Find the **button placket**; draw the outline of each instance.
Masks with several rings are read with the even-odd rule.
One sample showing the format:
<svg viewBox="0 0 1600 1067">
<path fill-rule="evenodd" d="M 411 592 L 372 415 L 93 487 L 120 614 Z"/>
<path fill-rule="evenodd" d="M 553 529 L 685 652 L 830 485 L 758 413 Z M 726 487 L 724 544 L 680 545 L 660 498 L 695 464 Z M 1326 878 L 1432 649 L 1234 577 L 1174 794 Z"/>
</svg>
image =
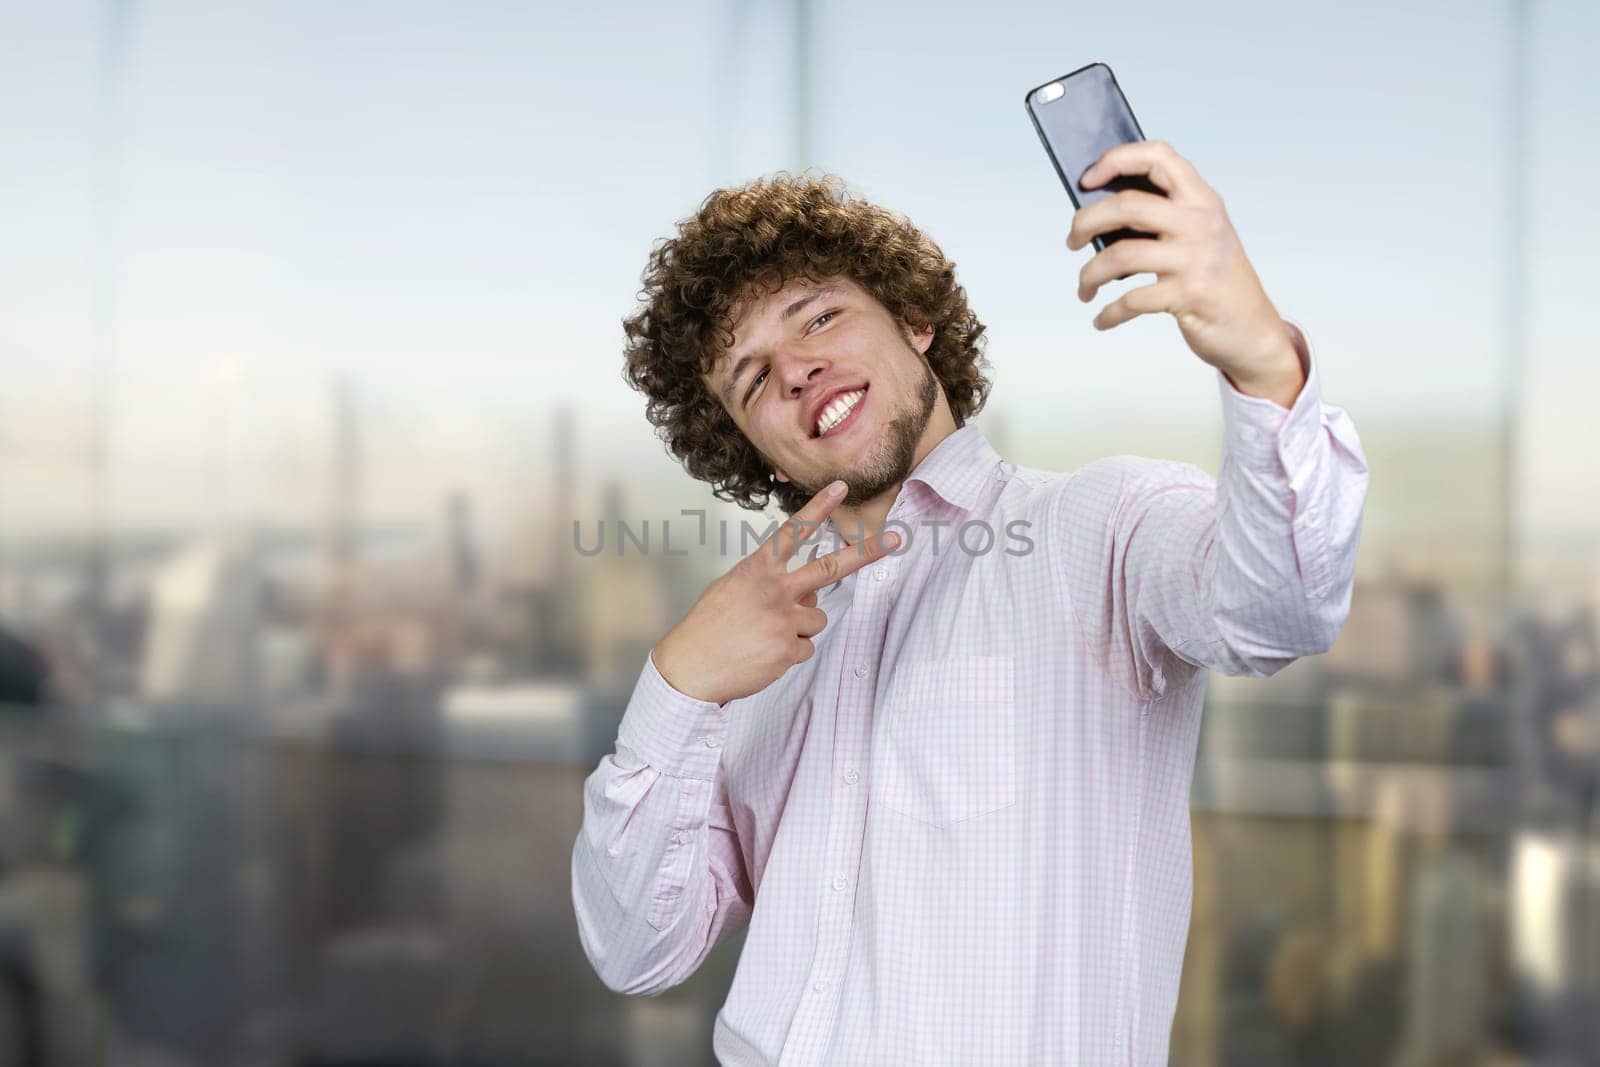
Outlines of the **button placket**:
<svg viewBox="0 0 1600 1067">
<path fill-rule="evenodd" d="M 835 742 L 830 761 L 833 774 L 844 784 L 830 795 L 830 815 L 821 863 L 825 875 L 817 917 L 816 946 L 808 979 L 811 993 L 801 1004 L 791 1025 L 782 1063 L 817 1063 L 828 1043 L 837 996 L 848 965 L 853 930 L 854 904 L 866 826 L 867 790 L 850 788 L 862 781 L 860 769 L 869 758 L 875 688 L 870 650 L 882 647 L 889 597 L 879 595 L 895 565 L 887 562 L 878 567 L 886 577 L 857 581 L 851 593 L 852 605 L 840 652 L 844 669 L 837 692 Z"/>
</svg>

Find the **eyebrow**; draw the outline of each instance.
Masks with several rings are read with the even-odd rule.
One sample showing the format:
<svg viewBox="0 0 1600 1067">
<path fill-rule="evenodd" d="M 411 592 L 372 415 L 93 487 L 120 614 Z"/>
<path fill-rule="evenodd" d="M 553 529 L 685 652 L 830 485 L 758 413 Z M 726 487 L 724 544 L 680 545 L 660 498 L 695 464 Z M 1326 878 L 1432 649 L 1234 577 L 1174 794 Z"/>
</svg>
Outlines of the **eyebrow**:
<svg viewBox="0 0 1600 1067">
<path fill-rule="evenodd" d="M 787 306 L 779 316 L 780 323 L 788 321 L 815 301 L 837 293 L 837 287 L 833 286 L 808 289 L 804 294 Z M 721 392 L 726 406 L 732 406 L 731 392 L 747 364 L 765 355 L 765 351 L 745 354 L 738 359 L 724 382 Z"/>
</svg>

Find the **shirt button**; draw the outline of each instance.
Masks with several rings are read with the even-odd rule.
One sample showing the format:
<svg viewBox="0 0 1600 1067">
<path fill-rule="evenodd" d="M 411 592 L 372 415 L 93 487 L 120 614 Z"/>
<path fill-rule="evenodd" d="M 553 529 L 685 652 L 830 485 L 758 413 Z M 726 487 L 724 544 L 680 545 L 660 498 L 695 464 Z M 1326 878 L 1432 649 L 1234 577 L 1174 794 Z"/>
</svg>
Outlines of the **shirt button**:
<svg viewBox="0 0 1600 1067">
<path fill-rule="evenodd" d="M 856 678 L 861 679 L 866 677 L 868 672 L 868 668 L 866 664 L 858 664 L 854 669 L 854 674 Z"/>
<path fill-rule="evenodd" d="M 843 891 L 846 887 L 848 883 L 844 875 L 836 875 L 832 881 L 832 888 L 836 891 Z"/>
<path fill-rule="evenodd" d="M 827 990 L 829 983 L 824 980 L 819 980 L 813 983 L 813 989 L 819 993 L 824 992 Z"/>
<path fill-rule="evenodd" d="M 875 581 L 881 582 L 887 579 L 888 575 L 887 568 L 879 567 L 874 570 L 873 576 Z"/>
<path fill-rule="evenodd" d="M 720 746 L 721 742 L 719 738 L 713 737 L 706 737 L 702 739 L 707 748 L 716 748 Z"/>
<path fill-rule="evenodd" d="M 691 838 L 689 833 L 681 831 L 676 834 L 674 839 L 678 845 L 683 845 L 688 844 Z"/>
<path fill-rule="evenodd" d="M 843 775 L 844 781 L 848 784 L 856 784 L 860 777 L 858 772 L 854 769 L 849 769 Z"/>
<path fill-rule="evenodd" d="M 1256 439 L 1258 432 L 1254 426 L 1248 425 L 1242 425 L 1238 430 L 1240 438 L 1246 442 L 1252 442 Z"/>
</svg>

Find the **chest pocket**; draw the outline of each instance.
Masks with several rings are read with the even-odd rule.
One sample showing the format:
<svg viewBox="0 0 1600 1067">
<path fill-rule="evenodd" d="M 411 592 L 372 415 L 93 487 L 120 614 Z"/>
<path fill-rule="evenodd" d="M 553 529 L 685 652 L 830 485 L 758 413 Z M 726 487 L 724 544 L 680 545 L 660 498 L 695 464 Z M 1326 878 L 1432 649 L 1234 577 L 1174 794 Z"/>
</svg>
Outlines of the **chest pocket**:
<svg viewBox="0 0 1600 1067">
<path fill-rule="evenodd" d="M 897 672 L 885 701 L 887 719 L 881 796 L 886 806 L 897 813 L 937 826 L 952 825 L 1008 807 L 1016 801 L 1016 718 L 1012 656 L 953 656 L 945 659 L 907 662 Z"/>
</svg>

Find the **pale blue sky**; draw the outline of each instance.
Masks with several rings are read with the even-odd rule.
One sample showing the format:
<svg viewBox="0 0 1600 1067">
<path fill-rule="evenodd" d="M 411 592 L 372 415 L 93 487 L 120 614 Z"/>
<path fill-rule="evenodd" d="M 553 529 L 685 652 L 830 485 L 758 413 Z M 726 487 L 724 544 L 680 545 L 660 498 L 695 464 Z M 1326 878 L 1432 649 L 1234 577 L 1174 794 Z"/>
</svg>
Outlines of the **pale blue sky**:
<svg viewBox="0 0 1600 1067">
<path fill-rule="evenodd" d="M 516 4 L 135 4 L 129 26 L 116 177 L 115 435 L 117 511 L 131 519 L 205 518 L 218 504 L 286 516 L 313 512 L 325 456 L 328 380 L 343 372 L 359 383 L 379 458 L 371 492 L 381 511 L 433 513 L 437 490 L 458 483 L 504 497 L 536 477 L 545 415 L 562 401 L 578 406 L 593 462 L 618 469 L 655 449 L 638 400 L 619 380 L 620 318 L 630 311 L 647 249 L 716 186 L 791 167 L 788 17 L 777 4 L 704 3 L 549 6 Z M 953 259 L 990 334 L 997 411 L 1021 446 L 1046 453 L 1065 439 L 1163 433 L 1215 420 L 1215 384 L 1167 318 L 1144 318 L 1102 335 L 1089 321 L 1125 284 L 1082 306 L 1072 293 L 1086 253 L 1063 248 L 1071 210 L 1020 107 L 1025 88 L 1096 59 L 1112 65 L 1148 135 L 1169 140 L 1221 194 L 1271 297 L 1312 336 L 1329 400 L 1372 422 L 1491 420 L 1505 383 L 1503 281 L 1507 195 L 1530 196 L 1530 339 L 1537 350 L 1525 382 L 1549 456 L 1529 478 L 1562 489 L 1560 465 L 1589 432 L 1576 398 L 1595 386 L 1591 251 L 1600 235 L 1593 188 L 1600 95 L 1589 72 L 1600 16 L 1577 0 L 1536 4 L 1530 186 L 1508 191 L 1504 164 L 1510 5 L 1442 3 L 1068 5 L 820 2 L 815 3 L 813 163 L 921 224 Z M 103 5 L 66 2 L 0 7 L 0 505 L 45 522 L 80 517 L 96 256 L 96 77 Z"/>
</svg>

